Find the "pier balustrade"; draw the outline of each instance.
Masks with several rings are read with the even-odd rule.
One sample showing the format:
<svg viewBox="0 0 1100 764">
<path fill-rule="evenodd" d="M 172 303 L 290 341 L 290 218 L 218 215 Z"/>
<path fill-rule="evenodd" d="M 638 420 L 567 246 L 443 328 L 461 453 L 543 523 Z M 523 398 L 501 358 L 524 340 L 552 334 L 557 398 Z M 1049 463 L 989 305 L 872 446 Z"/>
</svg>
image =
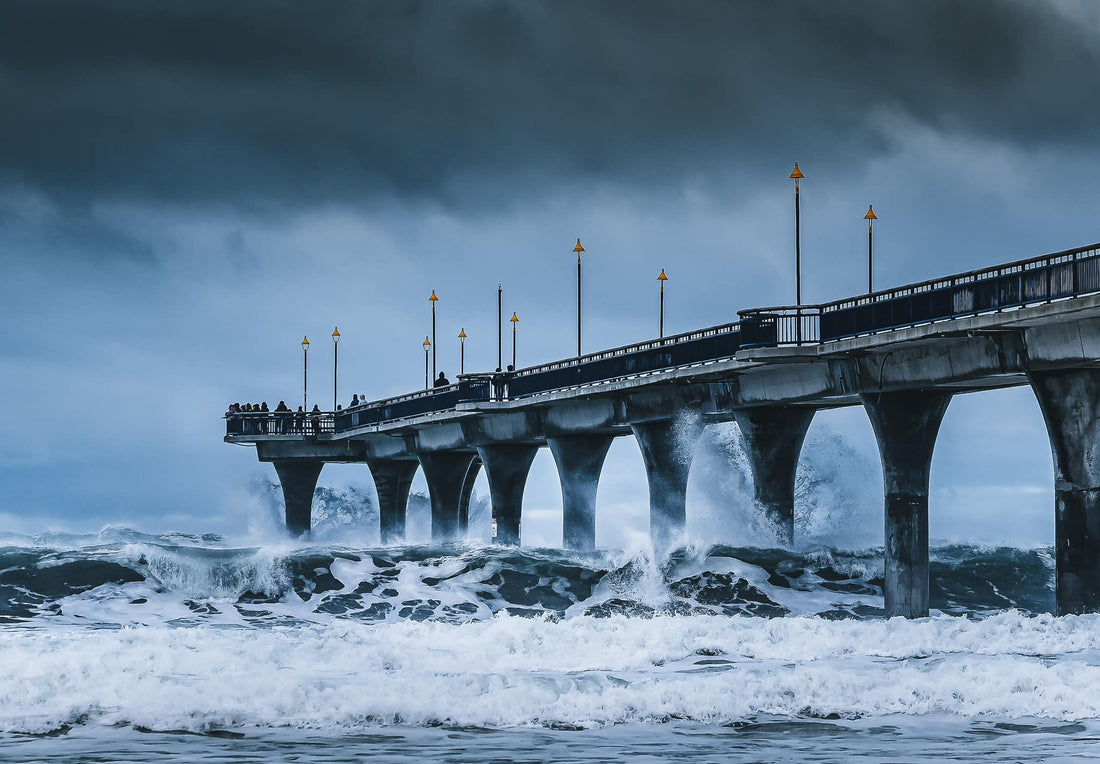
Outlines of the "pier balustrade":
<svg viewBox="0 0 1100 764">
<path fill-rule="evenodd" d="M 332 412 L 309 413 L 291 412 L 241 412 L 225 415 L 227 435 L 236 436 L 316 436 L 322 434 L 332 434 L 335 430 L 335 418 Z"/>
<path fill-rule="evenodd" d="M 1100 243 L 1046 255 L 823 304 L 762 308 L 740 311 L 743 333 L 747 324 L 774 326 L 774 341 L 770 335 L 743 342 L 744 347 L 815 344 L 945 320 L 1010 309 L 1100 292 Z"/>
</svg>

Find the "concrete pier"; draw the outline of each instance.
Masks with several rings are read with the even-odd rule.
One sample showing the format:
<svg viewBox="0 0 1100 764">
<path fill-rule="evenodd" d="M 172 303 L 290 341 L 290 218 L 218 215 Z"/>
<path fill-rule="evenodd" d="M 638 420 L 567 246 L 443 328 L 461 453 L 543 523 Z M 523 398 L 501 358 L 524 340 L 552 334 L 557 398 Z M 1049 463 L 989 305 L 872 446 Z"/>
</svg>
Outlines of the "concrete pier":
<svg viewBox="0 0 1100 764">
<path fill-rule="evenodd" d="M 639 445 L 646 469 L 650 502 L 650 531 L 655 549 L 667 549 L 684 531 L 686 519 L 686 492 L 689 473 L 696 445 L 704 426 L 702 419 L 695 412 L 685 411 L 682 415 L 672 419 L 656 420 L 630 424 Z"/>
<path fill-rule="evenodd" d="M 1029 378 L 1044 417 L 1053 455 L 1055 478 L 1055 513 L 1056 598 L 1058 615 L 1100 612 L 1100 370 L 1094 369 L 1030 372 Z"/>
<path fill-rule="evenodd" d="M 523 494 L 528 474 L 538 450 L 538 446 L 514 445 L 486 445 L 478 447 L 478 452 L 484 465 L 489 485 L 493 515 L 497 522 L 496 542 L 504 544 L 519 545 Z"/>
<path fill-rule="evenodd" d="M 611 435 L 572 435 L 546 438 L 558 470 L 563 502 L 563 546 L 568 549 L 589 551 L 595 548 L 595 505 L 599 479 L 605 458 L 613 439 Z"/>
<path fill-rule="evenodd" d="M 310 414 L 307 426 L 291 412 L 230 412 L 226 417 L 226 443 L 255 446 L 260 461 L 275 462 L 285 494 L 287 527 L 296 534 L 309 530 L 312 495 L 322 463 L 371 463 L 378 489 L 383 538 L 392 542 L 403 536 L 405 503 L 416 459 L 423 466 L 431 494 L 434 540 L 446 540 L 466 529 L 477 458 L 485 460 L 501 541 L 519 541 L 523 489 L 535 448 L 550 445 L 562 484 L 564 545 L 589 550 L 595 543 L 595 501 L 600 474 L 611 439 L 633 432 L 641 449 L 649 487 L 651 532 L 656 549 L 666 551 L 685 529 L 687 483 L 695 446 L 705 422 L 739 422 L 753 470 L 755 497 L 785 543 L 793 540 L 794 486 L 799 456 L 814 410 L 863 405 L 875 431 L 884 474 L 885 604 L 887 614 L 920 618 L 928 613 L 928 490 L 931 455 L 951 395 L 1031 384 L 1046 420 L 1056 473 L 1057 596 L 1059 613 L 1100 613 L 1100 243 L 816 305 L 766 307 L 740 311 L 730 322 L 511 371 L 502 393 L 495 372 L 467 373 L 455 384 L 363 403 L 349 409 Z"/>
<path fill-rule="evenodd" d="M 755 499 L 775 529 L 780 544 L 791 545 L 794 537 L 794 496 L 796 472 L 801 449 L 814 414 L 814 408 L 789 406 L 779 407 L 768 406 L 736 410 L 734 416 L 743 436 L 752 467 Z"/>
<path fill-rule="evenodd" d="M 273 463 L 279 478 L 284 498 L 286 528 L 293 535 L 301 535 L 311 530 L 311 507 L 319 475 L 324 465 L 322 461 L 298 460 L 275 460 Z"/>
<path fill-rule="evenodd" d="M 428 486 L 430 496 L 432 515 L 432 541 L 437 542 L 453 540 L 459 533 L 459 507 L 463 483 L 472 461 L 475 457 L 472 453 L 451 451 L 424 452 L 418 455 Z"/>
<path fill-rule="evenodd" d="M 906 391 L 865 395 L 863 402 L 876 436 L 882 464 L 885 500 L 884 573 L 884 605 L 887 616 L 927 617 L 929 608 L 928 496 L 931 459 L 939 429 L 951 398 L 949 393 L 930 391 Z"/>
<path fill-rule="evenodd" d="M 386 544 L 397 544 L 404 543 L 406 539 L 406 524 L 408 499 L 411 486 L 416 470 L 419 465 L 418 461 L 393 459 L 375 459 L 367 462 L 375 484 L 378 503 L 381 543 Z"/>
</svg>

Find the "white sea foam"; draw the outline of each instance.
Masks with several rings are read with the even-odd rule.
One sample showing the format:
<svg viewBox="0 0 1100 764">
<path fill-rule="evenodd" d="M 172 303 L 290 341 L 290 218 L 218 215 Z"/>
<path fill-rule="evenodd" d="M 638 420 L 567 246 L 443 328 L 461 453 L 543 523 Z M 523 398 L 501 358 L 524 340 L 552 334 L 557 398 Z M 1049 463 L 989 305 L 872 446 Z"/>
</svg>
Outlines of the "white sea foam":
<svg viewBox="0 0 1100 764">
<path fill-rule="evenodd" d="M 389 723 L 506 726 L 560 723 L 583 726 L 682 718 L 715 724 L 763 716 L 941 714 L 970 718 L 1008 719 L 1042 717 L 1072 721 L 1100 716 L 1100 616 L 1057 618 L 1006 613 L 978 621 L 944 616 L 918 621 L 831 621 L 814 618 L 757 619 L 701 616 L 535 619 L 503 616 L 461 624 L 406 621 L 375 625 L 346 621 L 286 628 L 80 628 L 61 624 L 11 627 L 0 633 L 0 731 L 41 732 L 77 722 L 194 730 L 239 726 L 284 726 L 344 730 Z"/>
</svg>

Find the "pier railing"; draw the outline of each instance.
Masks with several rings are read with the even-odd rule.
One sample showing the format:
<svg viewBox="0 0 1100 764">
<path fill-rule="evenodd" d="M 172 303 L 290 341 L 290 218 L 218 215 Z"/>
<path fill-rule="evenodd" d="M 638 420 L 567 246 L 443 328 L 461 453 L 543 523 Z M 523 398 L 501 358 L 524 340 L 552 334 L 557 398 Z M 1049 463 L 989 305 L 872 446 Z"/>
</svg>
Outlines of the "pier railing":
<svg viewBox="0 0 1100 764">
<path fill-rule="evenodd" d="M 745 341 L 744 347 L 814 344 L 984 313 L 994 312 L 1100 292 L 1100 243 L 1047 255 L 818 305 L 788 306 L 739 311 L 743 329 L 750 325 L 758 327 L 765 341 Z M 772 328 L 776 339 L 768 343 Z"/>
<path fill-rule="evenodd" d="M 331 412 L 308 413 L 296 412 L 243 412 L 226 414 L 226 436 L 274 436 L 283 435 L 315 437 L 322 434 L 332 434 L 335 430 L 335 415 Z"/>
<path fill-rule="evenodd" d="M 454 408 L 460 403 L 490 400 L 490 382 L 484 376 L 461 380 L 457 383 L 368 403 L 339 412 L 336 417 L 335 428 L 338 432 Z"/>
<path fill-rule="evenodd" d="M 647 373 L 733 357 L 741 345 L 741 323 L 732 323 L 607 350 L 582 356 L 518 370 L 510 374 L 507 383 L 507 396 L 511 398 L 523 397 L 552 390 L 563 389 L 636 376 Z"/>
</svg>

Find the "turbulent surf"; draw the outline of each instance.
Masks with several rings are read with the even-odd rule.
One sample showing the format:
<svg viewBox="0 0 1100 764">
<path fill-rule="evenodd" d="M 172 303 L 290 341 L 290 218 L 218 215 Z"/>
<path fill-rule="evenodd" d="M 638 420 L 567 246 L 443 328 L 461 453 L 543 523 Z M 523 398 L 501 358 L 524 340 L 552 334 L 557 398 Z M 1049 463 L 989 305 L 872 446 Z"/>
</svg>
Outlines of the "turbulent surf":
<svg viewBox="0 0 1100 764">
<path fill-rule="evenodd" d="M 0 752 L 26 751 L 26 741 L 61 735 L 50 750 L 97 756 L 124 740 L 124 752 L 142 748 L 127 737 L 152 732 L 173 739 L 174 750 L 195 752 L 181 734 L 222 741 L 241 735 L 265 745 L 285 735 L 338 736 L 345 750 L 348 735 L 397 734 L 404 752 L 436 756 L 449 735 L 469 735 L 482 755 L 512 748 L 510 730 L 542 730 L 544 744 L 530 759 L 550 758 L 555 744 L 575 760 L 578 748 L 556 736 L 581 729 L 606 742 L 627 728 L 668 755 L 683 753 L 684 735 L 737 735 L 734 747 L 765 730 L 812 737 L 827 728 L 856 754 L 887 722 L 901 736 L 914 724 L 956 724 L 954 733 L 1033 734 L 1036 740 L 1088 738 L 1100 713 L 1100 617 L 1053 618 L 1053 566 L 1049 549 L 942 547 L 932 551 L 932 618 L 916 621 L 883 618 L 881 550 L 806 549 L 798 552 L 721 546 L 683 548 L 660 560 L 645 551 L 580 553 L 485 546 L 354 548 L 327 545 L 236 547 L 215 536 L 154 536 L 113 528 L 96 536 L 8 537 L 0 551 L 0 647 L 6 670 L 0 678 Z"/>
</svg>

